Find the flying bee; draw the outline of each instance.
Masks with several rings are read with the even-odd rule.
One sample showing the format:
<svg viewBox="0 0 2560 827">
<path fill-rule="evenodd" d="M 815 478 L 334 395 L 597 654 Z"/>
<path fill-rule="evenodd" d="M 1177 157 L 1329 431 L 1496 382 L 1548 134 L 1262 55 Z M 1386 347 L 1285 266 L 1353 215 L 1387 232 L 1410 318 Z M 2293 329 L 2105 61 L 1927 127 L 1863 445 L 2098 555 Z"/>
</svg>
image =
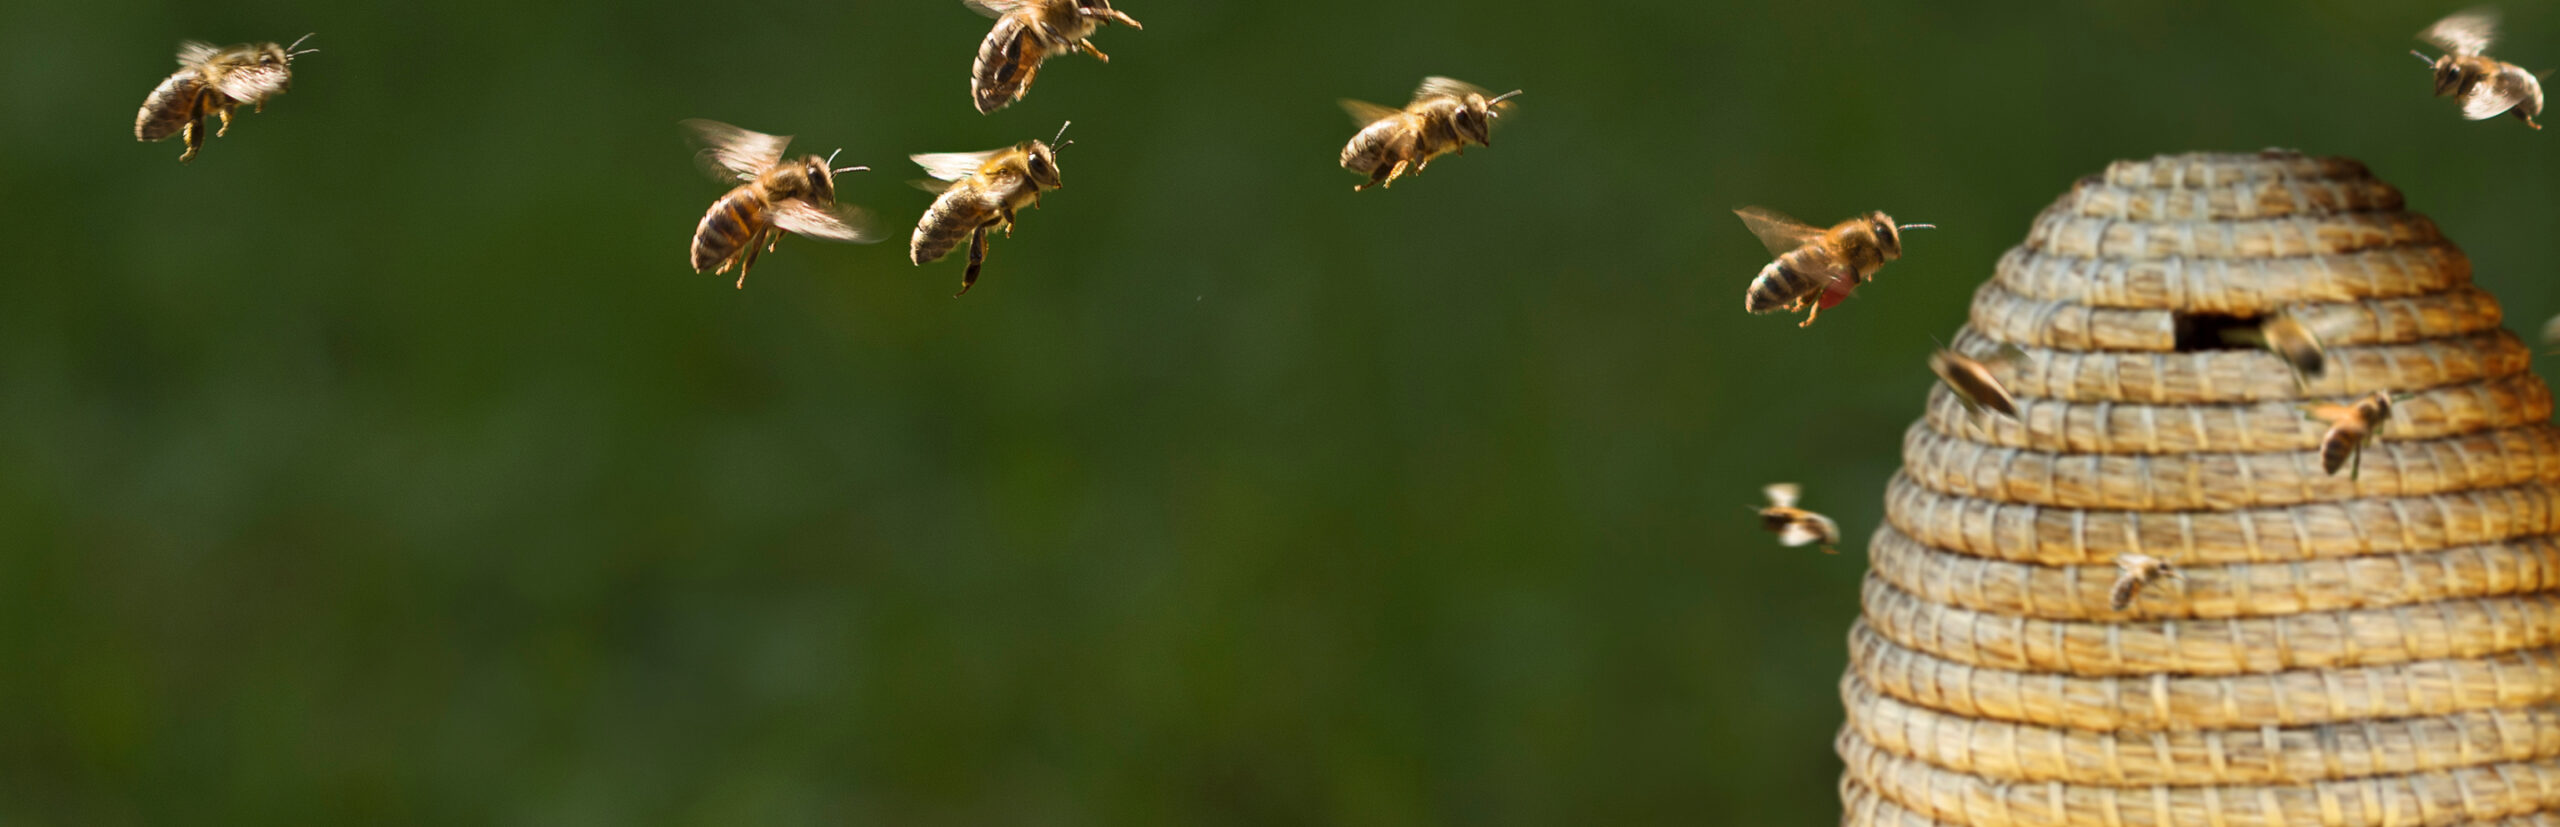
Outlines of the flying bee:
<svg viewBox="0 0 2560 827">
<path fill-rule="evenodd" d="M 214 135 L 226 134 L 234 109 L 245 104 L 262 113 L 265 101 L 290 89 L 292 60 L 318 50 L 295 50 L 309 35 L 282 47 L 274 43 L 244 44 L 221 48 L 197 41 L 181 42 L 177 55 L 180 70 L 167 77 L 148 95 L 138 114 L 135 133 L 138 141 L 155 142 L 183 134 L 185 147 L 179 160 L 190 162 L 204 144 L 207 115 L 217 116 L 221 122 Z"/>
<path fill-rule="evenodd" d="M 1078 51 L 1086 52 L 1107 63 L 1110 58 L 1088 40 L 1104 23 L 1115 22 L 1140 30 L 1144 27 L 1124 13 L 1114 10 L 1108 0 L 965 0 L 971 8 L 998 20 L 982 43 L 972 69 L 972 97 L 977 110 L 986 115 L 1024 97 L 1043 62 L 1052 55 Z"/>
<path fill-rule="evenodd" d="M 2460 12 L 2439 21 L 2417 35 L 2421 39 L 2444 50 L 2445 54 L 2432 59 L 2413 49 L 2411 53 L 2432 67 L 2435 97 L 2457 96 L 2464 118 L 2481 121 L 2508 112 L 2537 130 L 2541 128 L 2532 118 L 2540 113 L 2544 99 L 2538 77 L 2520 67 L 2484 55 L 2494 37 L 2497 20 L 2495 11 L 2483 8 Z"/>
<path fill-rule="evenodd" d="M 1756 509 L 1764 530 L 1778 534 L 1782 546 L 1795 547 L 1819 542 L 1825 554 L 1835 554 L 1839 533 L 1836 523 L 1826 516 L 1796 506 L 1800 496 L 1800 487 L 1793 483 L 1776 483 L 1764 487 L 1764 492 L 1770 503 L 1767 507 Z"/>
<path fill-rule="evenodd" d="M 1017 210 L 1026 204 L 1037 208 L 1041 191 L 1063 188 L 1055 153 L 1073 142 L 1061 140 L 1067 127 L 1064 123 L 1052 143 L 1029 140 L 1009 148 L 971 153 L 930 153 L 910 156 L 937 181 L 918 182 L 920 187 L 940 194 L 918 223 L 911 240 L 911 262 L 920 265 L 943 258 L 965 238 L 969 244 L 968 262 L 958 296 L 967 293 L 980 273 L 988 247 L 988 231 L 1001 228 L 1009 238 Z"/>
<path fill-rule="evenodd" d="M 2342 467 L 2349 467 L 2351 480 L 2359 478 L 2361 453 L 2391 416 L 2394 402 L 2408 399 L 2408 394 L 2393 394 L 2377 391 L 2351 405 L 2322 404 L 2305 407 L 2307 419 L 2329 422 L 2331 426 L 2323 437 L 2319 448 L 2324 471 L 2332 476 Z"/>
<path fill-rule="evenodd" d="M 1374 186 L 1391 186 L 1393 180 L 1409 172 L 1420 173 L 1434 157 L 1453 152 L 1463 155 L 1467 143 L 1490 147 L 1491 128 L 1503 113 L 1516 106 L 1509 100 L 1522 92 L 1517 90 L 1491 97 L 1484 89 L 1450 78 L 1434 76 L 1424 79 L 1410 103 L 1401 110 L 1351 99 L 1340 101 L 1360 129 L 1340 153 L 1341 167 L 1370 176 L 1368 181 L 1355 186 L 1355 192 Z"/>
<path fill-rule="evenodd" d="M 2174 581 L 2182 585 L 2186 582 L 2184 575 L 2171 563 L 2162 559 L 2138 553 L 2124 553 L 2117 556 L 2116 563 L 2121 572 L 2109 590 L 2109 606 L 2116 611 L 2124 611 L 2135 602 L 2146 587 L 2164 579 Z"/>
<path fill-rule="evenodd" d="M 2256 325 L 2222 330 L 2220 335 L 2226 343 L 2262 347 L 2280 358 L 2292 371 L 2298 387 L 2307 386 L 2309 381 L 2324 375 L 2327 360 L 2321 338 L 2322 331 L 2336 326 L 2319 319 L 2309 319 L 2296 311 L 2268 315 Z"/>
<path fill-rule="evenodd" d="M 1811 311 L 1799 327 L 1812 325 L 1820 310 L 1837 305 L 1874 276 L 1883 265 L 1902 256 L 1901 230 L 1935 227 L 1930 224 L 1897 224 L 1881 210 L 1844 221 L 1825 231 L 1773 210 L 1754 206 L 1734 211 L 1775 258 L 1752 281 L 1746 293 L 1746 311 L 1756 314 L 1806 309 L 1810 304 Z"/>
<path fill-rule="evenodd" d="M 2017 420 L 2018 409 L 2014 398 L 1997 377 L 1995 369 L 2025 358 L 2025 352 L 2014 345 L 2006 345 L 1989 360 L 1975 360 L 1944 347 L 1932 353 L 1928 365 L 1949 388 L 1971 417 L 1980 417 L 1986 411 Z"/>
<path fill-rule="evenodd" d="M 863 210 L 835 203 L 835 174 L 868 169 L 863 166 L 832 168 L 833 154 L 786 160 L 783 154 L 792 137 L 763 134 L 713 121 L 696 119 L 683 122 L 701 147 L 697 158 L 708 174 L 738 183 L 711 206 L 699 223 L 691 241 L 691 263 L 695 271 L 723 273 L 737 266 L 739 289 L 760 253 L 771 251 L 785 232 L 834 241 L 867 243 L 879 240 Z"/>
</svg>

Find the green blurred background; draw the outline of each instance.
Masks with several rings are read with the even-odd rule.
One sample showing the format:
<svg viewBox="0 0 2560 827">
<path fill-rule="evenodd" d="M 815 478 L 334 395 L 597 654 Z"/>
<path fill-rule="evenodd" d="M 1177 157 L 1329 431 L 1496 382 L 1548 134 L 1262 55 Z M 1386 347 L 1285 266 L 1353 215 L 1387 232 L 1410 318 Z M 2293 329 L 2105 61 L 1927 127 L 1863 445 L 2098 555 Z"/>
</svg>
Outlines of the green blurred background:
<svg viewBox="0 0 2560 827">
<path fill-rule="evenodd" d="M 2404 50 L 2445 7 L 2393 2 L 1958 4 L 1653 0 L 1606 3 L 1125 0 L 1146 31 L 1104 30 L 1113 64 L 1061 57 L 1024 102 L 990 117 L 969 108 L 965 75 L 987 21 L 949 2 L 154 3 L 41 0 L 0 5 L 0 236 L 12 258 L 0 286 L 0 814 L 5 824 L 1798 825 L 1834 822 L 1836 682 L 1879 495 L 1930 379 L 1922 359 L 2037 209 L 2115 157 L 2278 145 L 2362 157 L 2464 245 L 2521 330 L 2560 306 L 2543 268 L 2556 218 L 2551 140 L 2511 120 L 2463 123 Z M 740 291 L 685 266 L 686 237 L 721 187 L 695 172 L 675 122 L 696 116 L 787 134 L 878 169 L 841 186 L 899 228 L 877 247 L 787 242 Z M 924 205 L 907 152 L 979 150 L 1048 134 L 1072 117 L 1064 188 L 997 245 L 978 289 L 955 301 L 958 262 L 912 268 L 901 245 Z M 1742 288 L 1767 257 L 1727 210 L 1754 202 L 1825 223 L 1868 208 L 1942 226 L 1812 330 L 1740 312 Z M 293 90 L 181 167 L 176 143 L 135 144 L 128 125 L 180 39 L 285 40 L 316 30 Z M 1433 72 L 1528 94 L 1495 145 L 1380 193 L 1333 165 L 1351 128 L 1335 97 L 1396 103 Z M 1841 557 L 1776 547 L 1742 511 L 1774 479 L 1797 479 L 1854 539 Z M 2501 57 L 2560 67 L 2560 12 L 2513 8 Z"/>
</svg>

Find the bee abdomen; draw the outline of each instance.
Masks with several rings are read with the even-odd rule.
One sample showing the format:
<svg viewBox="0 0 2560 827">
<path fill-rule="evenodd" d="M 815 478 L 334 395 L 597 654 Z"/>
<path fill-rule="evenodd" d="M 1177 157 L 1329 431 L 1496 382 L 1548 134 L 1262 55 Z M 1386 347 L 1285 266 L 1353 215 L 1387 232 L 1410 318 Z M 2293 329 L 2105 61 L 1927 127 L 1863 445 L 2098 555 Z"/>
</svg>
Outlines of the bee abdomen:
<svg viewBox="0 0 2560 827">
<path fill-rule="evenodd" d="M 1000 19 L 983 41 L 972 67 L 972 92 L 974 105 L 984 115 L 1003 108 L 1024 95 L 1031 72 L 1042 59 L 1036 44 L 1029 43 L 1030 35 L 1019 19 L 1009 15 Z"/>
<path fill-rule="evenodd" d="M 2129 607 L 2137 596 L 2144 583 L 2138 578 L 2130 575 L 2121 577 L 2112 585 L 2109 595 L 2109 604 L 2113 610 L 2122 611 Z"/>
<path fill-rule="evenodd" d="M 952 202 L 949 197 L 936 202 L 920 221 L 911 239 L 911 261 L 918 265 L 940 259 L 956 248 L 984 221 L 970 214 L 974 212 Z"/>
<path fill-rule="evenodd" d="M 742 187 L 724 196 L 709 209 L 698 225 L 691 247 L 691 263 L 696 272 L 706 272 L 721 266 L 751 242 L 758 231 L 764 228 L 764 208 Z"/>
<path fill-rule="evenodd" d="M 2321 447 L 2321 455 L 2324 472 L 2333 475 L 2346 466 L 2354 453 L 2360 446 L 2360 441 L 2355 435 L 2340 431 L 2334 430 L 2324 438 Z"/>
<path fill-rule="evenodd" d="M 1755 277 L 1746 293 L 1746 311 L 1757 314 L 1768 313 L 1792 307 L 1798 304 L 1807 296 L 1821 289 L 1824 284 L 1815 277 L 1798 271 L 1781 258 L 1770 263 Z"/>
<path fill-rule="evenodd" d="M 205 89 L 195 71 L 189 70 L 171 74 L 148 95 L 138 114 L 136 128 L 137 140 L 149 142 L 162 140 L 177 134 L 198 115 L 196 103 Z"/>
</svg>

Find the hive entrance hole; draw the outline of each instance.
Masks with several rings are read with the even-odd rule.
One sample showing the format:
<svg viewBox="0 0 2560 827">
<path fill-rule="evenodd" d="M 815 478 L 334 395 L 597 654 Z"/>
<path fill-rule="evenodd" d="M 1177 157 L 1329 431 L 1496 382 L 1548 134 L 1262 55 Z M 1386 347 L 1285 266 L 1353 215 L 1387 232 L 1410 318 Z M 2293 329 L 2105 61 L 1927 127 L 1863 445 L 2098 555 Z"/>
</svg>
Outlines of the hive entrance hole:
<svg viewBox="0 0 2560 827">
<path fill-rule="evenodd" d="M 2207 313 L 2175 313 L 2173 317 L 2174 351 L 2181 352 L 2251 349 L 2257 346 L 2249 336 L 2254 335 L 2263 320 L 2262 316 Z"/>
</svg>

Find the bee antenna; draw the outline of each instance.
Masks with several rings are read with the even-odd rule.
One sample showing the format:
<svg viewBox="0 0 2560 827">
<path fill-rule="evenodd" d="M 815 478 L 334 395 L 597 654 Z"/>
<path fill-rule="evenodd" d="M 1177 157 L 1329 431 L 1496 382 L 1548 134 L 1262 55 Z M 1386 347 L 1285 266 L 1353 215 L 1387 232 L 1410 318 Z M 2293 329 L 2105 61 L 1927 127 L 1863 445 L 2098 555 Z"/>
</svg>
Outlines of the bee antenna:
<svg viewBox="0 0 2560 827">
<path fill-rule="evenodd" d="M 1937 228 L 1934 224 L 1919 223 L 1915 224 L 1906 224 L 1898 225 L 1898 229 L 1928 228 L 1933 229 Z"/>
<path fill-rule="evenodd" d="M 2434 59 L 2428 57 L 2418 50 L 2413 49 L 2409 52 L 2418 59 L 2425 63 L 2432 65 L 2436 62 Z"/>
<path fill-rule="evenodd" d="M 317 53 L 318 49 L 296 51 L 296 47 L 316 33 L 308 33 L 286 46 L 286 50 L 290 55 L 297 56 L 306 54 Z"/>
<path fill-rule="evenodd" d="M 1516 89 L 1486 101 L 1488 107 L 1499 104 L 1522 93 L 1523 90 Z"/>
<path fill-rule="evenodd" d="M 1073 122 L 1070 120 L 1062 123 L 1061 127 L 1053 138 L 1051 142 L 1053 149 L 1062 147 L 1068 143 L 1062 141 L 1064 133 Z"/>
</svg>

